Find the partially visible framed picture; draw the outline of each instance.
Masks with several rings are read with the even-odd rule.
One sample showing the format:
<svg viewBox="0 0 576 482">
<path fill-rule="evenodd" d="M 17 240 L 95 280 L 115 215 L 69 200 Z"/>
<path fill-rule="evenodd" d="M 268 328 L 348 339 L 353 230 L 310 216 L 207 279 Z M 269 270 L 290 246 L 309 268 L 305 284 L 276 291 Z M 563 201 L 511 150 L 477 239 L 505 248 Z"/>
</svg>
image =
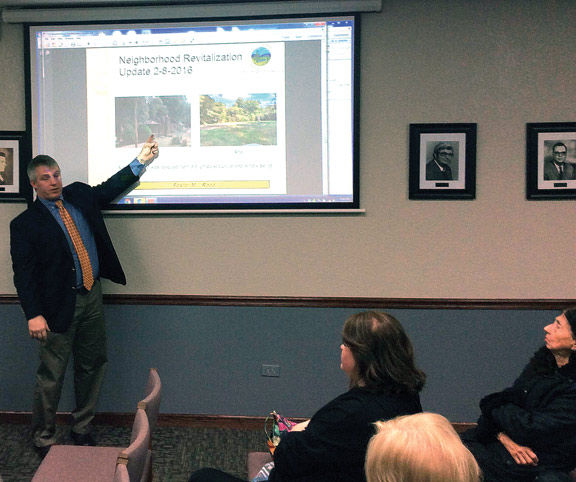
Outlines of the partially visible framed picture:
<svg viewBox="0 0 576 482">
<path fill-rule="evenodd" d="M 564 122 L 560 123 L 528 123 L 526 136 L 527 150 L 526 178 L 527 182 L 527 199 L 542 200 L 576 199 L 576 122 Z"/>
<path fill-rule="evenodd" d="M 27 196 L 28 185 L 24 167 L 25 152 L 27 148 L 25 141 L 26 133 L 17 131 L 0 131 L 0 201 L 13 200 L 24 200 Z"/>
<path fill-rule="evenodd" d="M 472 123 L 455 123 L 453 124 L 410 124 L 409 173 L 409 199 L 433 200 L 446 199 L 475 199 L 476 167 L 476 139 L 477 125 Z"/>
</svg>

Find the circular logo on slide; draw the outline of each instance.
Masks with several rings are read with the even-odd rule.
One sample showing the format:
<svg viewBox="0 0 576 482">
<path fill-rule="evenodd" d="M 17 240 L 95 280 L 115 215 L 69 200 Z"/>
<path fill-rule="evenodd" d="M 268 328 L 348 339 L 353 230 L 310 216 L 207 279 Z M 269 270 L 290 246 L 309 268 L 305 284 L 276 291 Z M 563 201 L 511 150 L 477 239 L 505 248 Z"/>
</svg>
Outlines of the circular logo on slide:
<svg viewBox="0 0 576 482">
<path fill-rule="evenodd" d="M 252 52 L 252 59 L 255 65 L 260 66 L 266 65 L 270 61 L 271 55 L 270 51 L 264 47 L 259 47 Z"/>
</svg>

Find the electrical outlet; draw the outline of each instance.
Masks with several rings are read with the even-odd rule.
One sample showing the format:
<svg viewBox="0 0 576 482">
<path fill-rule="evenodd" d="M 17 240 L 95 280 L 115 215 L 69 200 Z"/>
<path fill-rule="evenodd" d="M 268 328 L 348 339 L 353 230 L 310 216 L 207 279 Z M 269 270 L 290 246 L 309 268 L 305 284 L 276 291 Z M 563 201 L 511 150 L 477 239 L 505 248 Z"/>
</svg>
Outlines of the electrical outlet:
<svg viewBox="0 0 576 482">
<path fill-rule="evenodd" d="M 280 366 L 278 365 L 273 365 L 263 364 L 261 367 L 261 375 L 267 377 L 280 377 Z"/>
</svg>

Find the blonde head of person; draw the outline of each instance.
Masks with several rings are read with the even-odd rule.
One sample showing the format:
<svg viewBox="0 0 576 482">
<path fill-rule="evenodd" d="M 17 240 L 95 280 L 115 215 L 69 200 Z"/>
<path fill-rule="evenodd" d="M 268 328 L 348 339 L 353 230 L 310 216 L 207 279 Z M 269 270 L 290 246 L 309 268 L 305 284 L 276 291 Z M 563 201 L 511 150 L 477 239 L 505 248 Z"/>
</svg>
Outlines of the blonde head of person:
<svg viewBox="0 0 576 482">
<path fill-rule="evenodd" d="M 477 482 L 481 480 L 481 472 L 474 457 L 464 445 L 448 420 L 441 415 L 430 413 L 421 413 L 413 415 L 403 416 L 384 422 L 376 422 L 376 434 L 372 437 L 368 446 L 365 466 L 367 482 L 401 482 L 405 481 L 418 482 Z"/>
</svg>

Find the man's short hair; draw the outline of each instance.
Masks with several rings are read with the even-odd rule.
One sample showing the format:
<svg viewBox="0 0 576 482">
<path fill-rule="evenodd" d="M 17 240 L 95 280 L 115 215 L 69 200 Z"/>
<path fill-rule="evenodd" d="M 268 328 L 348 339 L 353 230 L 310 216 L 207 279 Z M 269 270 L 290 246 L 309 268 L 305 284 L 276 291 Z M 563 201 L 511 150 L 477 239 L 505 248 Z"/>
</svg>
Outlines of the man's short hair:
<svg viewBox="0 0 576 482">
<path fill-rule="evenodd" d="M 398 482 L 402 481 L 421 482 L 480 482 L 481 471 L 473 455 L 464 445 L 448 420 L 439 414 L 429 413 L 420 413 L 412 415 L 403 416 L 387 421 L 376 422 L 377 432 L 370 440 L 367 451 L 365 469 L 368 482 Z"/>
<path fill-rule="evenodd" d="M 555 149 L 558 147 L 564 147 L 567 153 L 567 146 L 562 142 L 556 142 L 552 147 L 552 153 L 554 153 Z"/>
<path fill-rule="evenodd" d="M 438 143 L 434 148 L 434 153 L 433 151 L 434 157 L 435 158 L 436 158 L 440 149 L 444 148 L 448 148 L 453 152 L 454 152 L 454 148 L 453 147 L 450 143 L 444 142 L 440 142 L 442 143 Z"/>
<path fill-rule="evenodd" d="M 27 167 L 27 173 L 28 177 L 31 182 L 36 182 L 36 168 L 40 166 L 45 166 L 51 168 L 58 168 L 59 166 L 55 159 L 47 155 L 38 155 L 32 159 L 29 163 Z"/>
<path fill-rule="evenodd" d="M 7 156 L 5 152 L 4 151 L 0 151 L 0 156 L 6 158 L 7 158 Z"/>
</svg>

